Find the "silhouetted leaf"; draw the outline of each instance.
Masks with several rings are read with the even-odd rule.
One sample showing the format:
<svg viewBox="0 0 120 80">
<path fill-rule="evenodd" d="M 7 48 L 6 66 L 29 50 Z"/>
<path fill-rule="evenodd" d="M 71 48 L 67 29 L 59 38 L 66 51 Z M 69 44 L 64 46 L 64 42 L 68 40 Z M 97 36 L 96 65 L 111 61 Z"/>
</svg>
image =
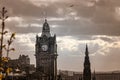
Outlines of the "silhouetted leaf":
<svg viewBox="0 0 120 80">
<path fill-rule="evenodd" d="M 1 66 L 0 69 L 0 71 L 3 71 L 4 70 Z"/>
<path fill-rule="evenodd" d="M 8 58 L 6 57 L 2 57 L 2 61 L 4 62 L 8 62 Z"/>
<path fill-rule="evenodd" d="M 4 34 L 8 33 L 8 31 L 6 31 L 2 34 Z"/>
<path fill-rule="evenodd" d="M 15 49 L 13 48 L 9 49 L 12 51 L 15 51 Z"/>
<path fill-rule="evenodd" d="M 7 46 L 5 45 L 2 46 L 3 48 Z"/>
<path fill-rule="evenodd" d="M 12 33 L 11 38 L 15 38 L 15 34 L 17 33 Z"/>
<path fill-rule="evenodd" d="M 6 16 L 5 19 L 6 19 L 10 16 Z"/>
</svg>

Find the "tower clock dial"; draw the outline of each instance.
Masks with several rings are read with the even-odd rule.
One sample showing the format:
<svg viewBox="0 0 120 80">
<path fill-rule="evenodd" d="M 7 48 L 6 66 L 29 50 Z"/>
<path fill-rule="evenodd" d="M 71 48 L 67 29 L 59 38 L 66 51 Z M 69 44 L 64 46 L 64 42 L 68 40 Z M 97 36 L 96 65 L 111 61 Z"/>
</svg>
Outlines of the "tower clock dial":
<svg viewBox="0 0 120 80">
<path fill-rule="evenodd" d="M 41 47 L 43 51 L 47 51 L 48 50 L 48 46 L 46 45 L 42 45 L 42 47 Z"/>
</svg>

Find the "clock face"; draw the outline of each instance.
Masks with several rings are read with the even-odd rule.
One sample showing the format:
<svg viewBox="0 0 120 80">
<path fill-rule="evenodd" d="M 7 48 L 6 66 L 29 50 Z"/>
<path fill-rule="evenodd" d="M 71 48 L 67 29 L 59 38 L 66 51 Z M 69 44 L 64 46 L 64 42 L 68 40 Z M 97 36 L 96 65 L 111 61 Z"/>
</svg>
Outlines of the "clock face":
<svg viewBox="0 0 120 80">
<path fill-rule="evenodd" d="M 47 51 L 48 50 L 48 46 L 46 45 L 42 45 L 42 49 L 43 51 Z"/>
</svg>

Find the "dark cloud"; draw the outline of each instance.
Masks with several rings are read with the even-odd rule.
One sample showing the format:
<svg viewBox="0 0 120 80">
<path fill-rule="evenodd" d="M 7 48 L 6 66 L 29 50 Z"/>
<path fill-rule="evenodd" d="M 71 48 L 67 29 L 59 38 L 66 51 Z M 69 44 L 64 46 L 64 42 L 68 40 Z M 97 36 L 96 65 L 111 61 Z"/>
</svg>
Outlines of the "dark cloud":
<svg viewBox="0 0 120 80">
<path fill-rule="evenodd" d="M 114 41 L 112 38 L 105 37 L 101 37 L 99 38 L 105 41 L 110 42 L 110 43 Z"/>
<path fill-rule="evenodd" d="M 18 16 L 23 18 L 24 22 L 21 23 L 31 24 L 32 22 L 36 23 L 35 22 L 39 24 L 43 24 L 43 20 L 42 23 L 40 19 L 40 21 L 34 20 L 37 19 L 44 18 L 45 16 L 46 15 L 47 15 L 48 18 L 57 18 L 61 17 L 67 19 L 65 18 L 69 18 L 67 20 L 59 21 L 49 21 L 47 22 L 51 24 L 49 25 L 53 25 L 56 24 L 60 27 L 55 28 L 54 31 L 59 35 L 84 35 L 82 34 L 86 35 L 90 34 L 91 35 L 120 35 L 119 22 L 120 21 L 115 18 L 115 10 L 116 6 L 120 5 L 118 0 L 113 1 L 111 0 L 100 0 L 97 2 L 92 6 L 87 6 L 87 1 L 86 1 L 86 5 L 83 5 L 83 4 L 79 2 L 81 4 L 79 5 L 73 1 L 74 2 L 73 5 L 75 6 L 71 7 L 70 8 L 71 3 L 58 2 L 50 3 L 46 3 L 48 4 L 47 6 L 43 5 L 39 6 L 39 7 L 31 2 L 32 1 L 21 0 L 15 1 L 17 0 L 6 0 L 1 3 L 1 4 L 6 6 L 9 12 L 9 15 L 12 16 Z M 10 28 L 19 33 L 27 33 L 37 32 L 36 33 L 40 31 L 40 29 L 38 30 L 39 29 L 35 27 L 23 28 L 19 28 L 15 26 L 13 25 L 17 24 L 16 25 L 19 23 L 12 22 L 8 24 L 11 24 L 12 26 L 10 27 L 13 27 L 14 26 L 14 28 Z M 76 12 L 77 13 L 75 16 L 71 15 L 67 15 L 72 12 Z M 59 8 L 63 11 L 62 12 L 58 14 L 57 12 Z M 74 17 L 78 17 L 81 19 L 75 20 L 74 20 Z M 85 1 L 80 0 L 82 1 L 80 2 L 85 2 Z M 44 13 L 46 12 L 46 14 L 45 15 Z M 67 33 L 64 33 L 65 32 Z"/>
<path fill-rule="evenodd" d="M 42 16 L 42 18 L 47 15 L 47 16 L 54 17 L 52 16 L 56 17 L 56 15 L 55 11 L 57 10 L 57 6 L 53 5 L 54 4 L 48 5 L 48 7 L 44 5 L 43 5 L 39 7 L 36 5 L 35 5 L 28 0 L 27 1 L 25 0 L 20 0 L 18 1 L 14 0 L 8 1 L 10 0 L 6 0 L 2 2 L 2 5 L 5 6 L 6 6 L 6 7 L 9 11 L 11 16 L 15 16 L 28 17 L 32 17 L 41 18 Z"/>
</svg>

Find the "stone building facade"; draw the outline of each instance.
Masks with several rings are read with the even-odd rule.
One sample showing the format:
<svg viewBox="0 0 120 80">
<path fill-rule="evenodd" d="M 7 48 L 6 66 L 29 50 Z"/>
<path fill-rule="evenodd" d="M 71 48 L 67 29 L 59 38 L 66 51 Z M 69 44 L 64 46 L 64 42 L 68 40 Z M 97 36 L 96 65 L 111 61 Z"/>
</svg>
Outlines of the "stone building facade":
<svg viewBox="0 0 120 80">
<path fill-rule="evenodd" d="M 20 55 L 18 59 L 13 59 L 9 60 L 8 64 L 9 66 L 10 67 L 14 69 L 12 70 L 18 69 L 22 71 L 25 71 L 26 67 L 29 67 L 30 65 L 30 57 L 29 59 L 28 55 Z"/>
</svg>

